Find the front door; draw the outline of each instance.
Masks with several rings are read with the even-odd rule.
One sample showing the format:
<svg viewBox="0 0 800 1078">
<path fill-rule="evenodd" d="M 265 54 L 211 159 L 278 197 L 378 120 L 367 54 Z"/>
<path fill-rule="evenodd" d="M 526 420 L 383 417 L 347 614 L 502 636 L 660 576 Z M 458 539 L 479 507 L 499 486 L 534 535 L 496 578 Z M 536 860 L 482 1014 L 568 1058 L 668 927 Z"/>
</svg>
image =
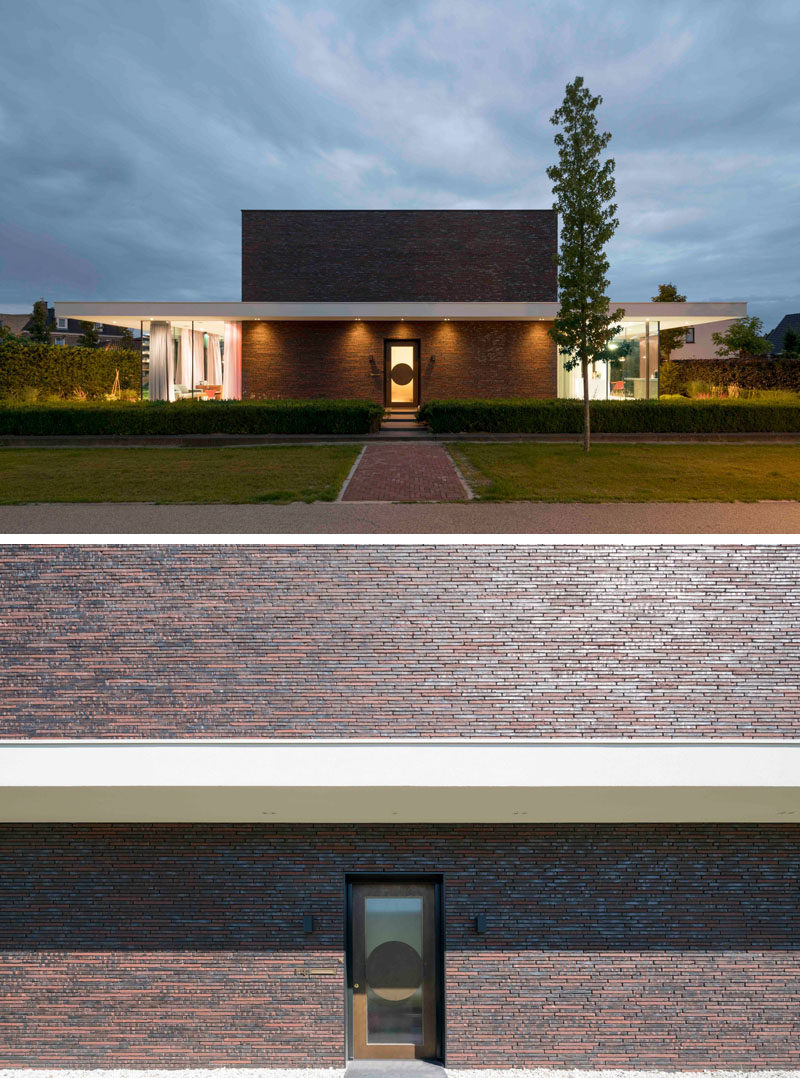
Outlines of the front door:
<svg viewBox="0 0 800 1078">
<path fill-rule="evenodd" d="M 355 1059 L 435 1059 L 439 1054 L 439 1005 L 440 977 L 437 884 L 426 881 L 354 882 L 349 885 L 350 937 L 350 972 L 352 992 L 352 1054 Z"/>
<path fill-rule="evenodd" d="M 419 360 L 420 342 L 416 340 L 389 339 L 385 341 L 385 405 L 390 408 L 416 408 L 419 404 Z"/>
</svg>

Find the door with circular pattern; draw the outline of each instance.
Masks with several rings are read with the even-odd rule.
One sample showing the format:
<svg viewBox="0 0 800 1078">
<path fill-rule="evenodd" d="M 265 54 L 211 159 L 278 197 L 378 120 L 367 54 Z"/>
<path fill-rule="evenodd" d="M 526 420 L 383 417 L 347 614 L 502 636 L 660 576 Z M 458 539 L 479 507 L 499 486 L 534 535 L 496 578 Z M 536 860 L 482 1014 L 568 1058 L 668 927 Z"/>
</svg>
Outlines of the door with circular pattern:
<svg viewBox="0 0 800 1078">
<path fill-rule="evenodd" d="M 438 1053 L 438 1002 L 437 903 L 436 884 L 426 881 L 353 883 L 351 894 L 352 1049 L 354 1058 L 390 1059 L 395 1058 L 435 1058 Z"/>
<path fill-rule="evenodd" d="M 387 339 L 384 344 L 385 354 L 385 405 L 391 408 L 413 408 L 419 405 L 419 364 L 420 344 L 419 340 L 398 339 Z"/>
</svg>

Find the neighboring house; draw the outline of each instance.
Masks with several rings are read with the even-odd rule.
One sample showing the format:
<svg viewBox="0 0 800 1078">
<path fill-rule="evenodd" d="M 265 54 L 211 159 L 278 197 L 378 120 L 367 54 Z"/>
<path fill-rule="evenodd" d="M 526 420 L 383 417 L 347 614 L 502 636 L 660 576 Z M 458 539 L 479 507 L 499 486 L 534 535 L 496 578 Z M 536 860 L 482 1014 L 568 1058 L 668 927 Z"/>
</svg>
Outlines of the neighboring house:
<svg viewBox="0 0 800 1078">
<path fill-rule="evenodd" d="M 5 546 L 0 552 L 4 594 L 0 617 L 0 956 L 0 1066 L 64 1075 L 122 1068 L 341 1068 L 347 1058 L 431 1058 L 457 1068 L 547 1068 L 556 1070 L 786 1072 L 800 1068 L 800 629 L 800 576 L 795 548 L 777 545 L 427 546 L 377 546 Z"/>
<path fill-rule="evenodd" d="M 716 358 L 717 345 L 713 340 L 712 333 L 725 333 L 735 319 L 730 318 L 713 322 L 703 323 L 692 326 L 687 330 L 686 341 L 682 348 L 674 350 L 670 358 L 677 360 L 682 359 L 701 359 Z"/>
<path fill-rule="evenodd" d="M 773 354 L 778 354 L 782 352 L 785 334 L 790 327 L 800 334 L 800 313 L 796 313 L 784 316 L 777 326 L 767 335 L 773 346 Z"/>
<path fill-rule="evenodd" d="M 48 307 L 48 315 L 47 322 L 51 343 L 60 346 L 76 345 L 83 333 L 80 319 L 56 315 L 55 307 Z M 0 314 L 0 324 L 5 325 L 17 336 L 28 337 L 32 321 L 32 314 Z M 96 322 L 101 347 L 119 346 L 122 340 L 120 332 L 121 326 Z M 139 348 L 139 341 L 128 342 L 128 347 Z M 95 319 L 86 319 L 87 322 Z"/>
<path fill-rule="evenodd" d="M 242 302 L 64 302 L 56 305 L 59 316 L 115 321 L 149 334 L 150 398 L 173 399 L 176 385 L 222 378 L 223 396 L 253 398 L 368 398 L 404 410 L 432 397 L 467 398 L 582 396 L 580 371 L 566 372 L 548 331 L 558 310 L 556 273 L 557 215 L 553 210 L 376 210 L 286 211 L 242 211 Z M 697 325 L 746 314 L 744 303 L 614 303 L 626 310 L 620 337 L 632 339 L 636 348 L 621 361 L 596 365 L 592 373 L 592 397 L 645 397 L 658 395 L 658 326 Z M 223 339 L 223 378 L 209 359 L 209 342 Z"/>
</svg>

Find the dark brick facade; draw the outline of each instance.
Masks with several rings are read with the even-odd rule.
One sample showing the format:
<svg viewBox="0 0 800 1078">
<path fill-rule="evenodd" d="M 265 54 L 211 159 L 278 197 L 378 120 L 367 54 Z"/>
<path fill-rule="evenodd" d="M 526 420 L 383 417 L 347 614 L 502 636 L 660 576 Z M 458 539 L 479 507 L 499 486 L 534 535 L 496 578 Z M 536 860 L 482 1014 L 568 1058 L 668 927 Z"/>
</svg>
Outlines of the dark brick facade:
<svg viewBox="0 0 800 1078">
<path fill-rule="evenodd" d="M 557 299 L 556 269 L 557 215 L 553 210 L 375 210 L 278 211 L 247 210 L 242 212 L 242 301 L 324 302 L 347 301 L 506 301 L 545 302 Z"/>
<path fill-rule="evenodd" d="M 384 342 L 388 337 L 420 340 L 420 400 L 435 398 L 555 397 L 557 393 L 556 345 L 548 333 L 549 322 L 492 321 L 342 322 L 251 321 L 243 323 L 242 352 L 243 398 L 365 398 L 384 403 Z"/>
<path fill-rule="evenodd" d="M 661 736 L 800 737 L 800 568 L 795 547 L 775 545 L 654 545 L 529 546 L 221 546 L 3 547 L 0 556 L 4 593 L 0 614 L 0 725 L 6 737 L 365 736 Z"/>
<path fill-rule="evenodd" d="M 0 826 L 0 1066 L 340 1066 L 344 1055 L 343 883 L 346 870 L 443 873 L 445 890 L 446 1059 L 450 1066 L 769 1068 L 800 1066 L 800 829 L 796 826 L 469 826 L 445 827 L 143 826 Z M 335 967 L 342 973 L 307 977 L 308 967 Z M 475 934 L 474 917 L 486 914 L 487 934 Z M 316 932 L 304 935 L 302 918 L 314 914 Z"/>
</svg>

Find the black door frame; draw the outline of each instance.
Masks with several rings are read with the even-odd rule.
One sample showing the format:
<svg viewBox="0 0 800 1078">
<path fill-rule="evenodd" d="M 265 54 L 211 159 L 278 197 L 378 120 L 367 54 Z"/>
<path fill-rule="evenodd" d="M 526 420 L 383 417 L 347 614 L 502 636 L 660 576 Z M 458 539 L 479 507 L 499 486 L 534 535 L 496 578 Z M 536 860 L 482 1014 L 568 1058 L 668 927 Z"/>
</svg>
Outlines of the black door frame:
<svg viewBox="0 0 800 1078">
<path fill-rule="evenodd" d="M 435 915 L 437 988 L 436 1005 L 437 1018 L 436 1025 L 437 1054 L 431 1060 L 444 1065 L 445 1061 L 445 961 L 444 877 L 438 873 L 347 872 L 344 876 L 344 922 L 343 926 L 345 957 L 344 1007 L 345 1027 L 345 1063 L 353 1060 L 353 1024 L 352 1001 L 353 967 L 352 930 L 352 884 L 379 883 L 425 882 L 434 884 L 435 902 Z"/>
<path fill-rule="evenodd" d="M 417 408 L 420 404 L 420 389 L 421 385 L 420 372 L 420 364 L 421 342 L 420 338 L 384 338 L 384 401 L 385 407 L 410 408 Z M 392 405 L 391 398 L 390 355 L 390 345 L 411 345 L 414 349 L 414 368 L 413 389 L 414 401 L 409 404 L 402 404 Z"/>
</svg>

